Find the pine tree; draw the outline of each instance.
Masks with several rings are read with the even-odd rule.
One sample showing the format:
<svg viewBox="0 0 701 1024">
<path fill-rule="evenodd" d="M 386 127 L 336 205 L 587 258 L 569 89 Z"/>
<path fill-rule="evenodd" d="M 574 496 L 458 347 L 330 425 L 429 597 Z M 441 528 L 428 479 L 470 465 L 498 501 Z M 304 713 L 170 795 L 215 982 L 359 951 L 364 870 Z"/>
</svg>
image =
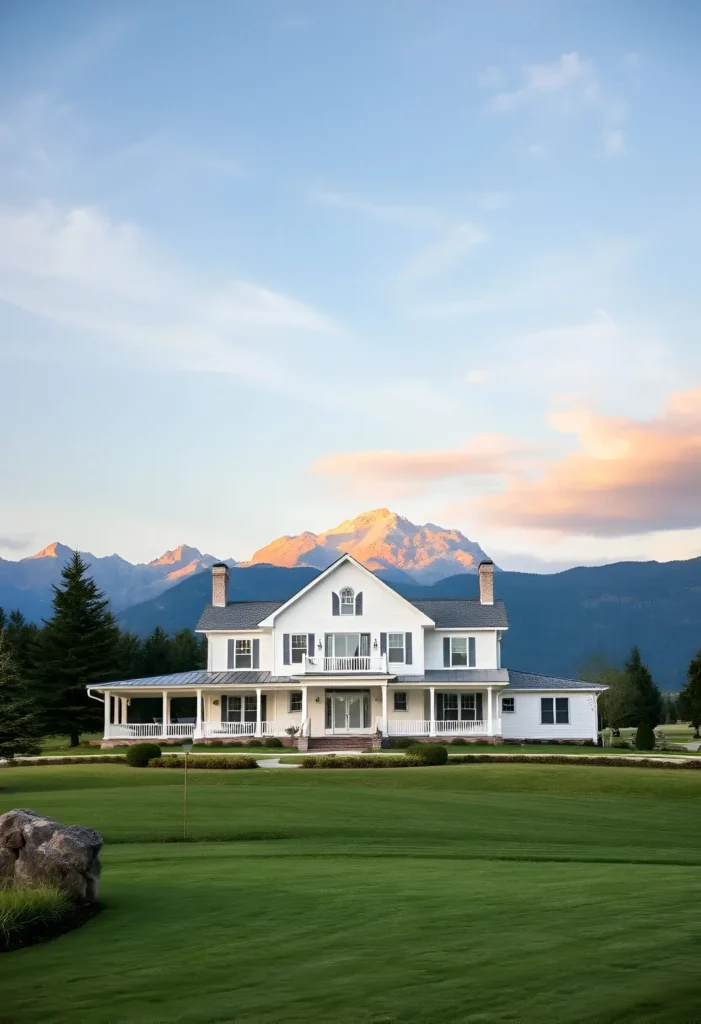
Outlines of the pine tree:
<svg viewBox="0 0 701 1024">
<path fill-rule="evenodd" d="M 4 625 L 4 636 L 18 663 L 20 673 L 24 676 L 30 671 L 32 651 L 38 631 L 36 625 L 27 621 L 21 611 L 16 609 L 11 612 Z"/>
<path fill-rule="evenodd" d="M 184 672 L 206 667 L 206 652 L 203 647 L 202 641 L 190 629 L 183 629 L 174 634 L 171 640 L 171 672 Z"/>
<path fill-rule="evenodd" d="M 0 633 L 0 757 L 11 758 L 18 754 L 32 754 L 40 752 L 41 718 L 38 707 L 28 690 L 26 680 L 22 678 L 17 660 L 4 635 Z"/>
<path fill-rule="evenodd" d="M 635 690 L 634 708 L 632 715 L 632 725 L 646 724 L 654 729 L 662 720 L 663 715 L 661 694 L 658 688 L 654 683 L 647 667 L 643 664 L 638 646 L 634 646 L 624 669 Z"/>
<path fill-rule="evenodd" d="M 696 737 L 700 736 L 701 718 L 701 651 L 699 651 L 689 665 L 687 676 L 687 681 L 679 696 L 677 704 L 680 717 L 690 722 L 694 728 Z"/>
<path fill-rule="evenodd" d="M 76 550 L 61 572 L 61 585 L 53 587 L 53 616 L 39 633 L 34 648 L 34 673 L 45 705 L 46 727 L 57 734 L 69 734 L 71 746 L 78 746 L 80 733 L 98 727 L 101 719 L 101 706 L 87 695 L 86 685 L 102 683 L 117 677 L 119 664 L 119 632 L 109 608 L 109 603 L 98 589 L 93 579 L 87 575 L 88 566 Z"/>
<path fill-rule="evenodd" d="M 172 664 L 172 652 L 170 639 L 161 626 L 157 626 L 149 637 L 143 642 L 141 656 L 141 676 L 153 676 L 167 674 L 173 671 Z"/>
</svg>

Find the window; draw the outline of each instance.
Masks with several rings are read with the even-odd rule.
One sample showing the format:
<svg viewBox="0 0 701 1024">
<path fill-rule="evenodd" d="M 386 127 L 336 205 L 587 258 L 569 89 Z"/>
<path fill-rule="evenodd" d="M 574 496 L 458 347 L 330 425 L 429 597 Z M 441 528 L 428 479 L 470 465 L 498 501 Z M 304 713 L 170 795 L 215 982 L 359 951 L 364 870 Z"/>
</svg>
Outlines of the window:
<svg viewBox="0 0 701 1024">
<path fill-rule="evenodd" d="M 569 724 L 569 698 L 541 698 L 541 724 Z"/>
<path fill-rule="evenodd" d="M 327 658 L 340 657 L 352 658 L 359 657 L 368 657 L 370 653 L 370 634 L 347 633 L 325 634 L 325 653 Z"/>
<path fill-rule="evenodd" d="M 502 700 L 502 713 L 515 713 L 515 698 L 511 697 L 503 697 Z"/>
<path fill-rule="evenodd" d="M 237 722 L 256 722 L 257 708 L 256 696 L 238 696 L 230 695 L 223 697 L 227 704 L 223 709 L 222 721 Z"/>
<path fill-rule="evenodd" d="M 454 638 L 451 638 L 451 666 L 467 666 L 468 662 L 467 655 L 467 638 Z"/>
<path fill-rule="evenodd" d="M 405 712 L 408 710 L 407 701 L 407 693 L 400 691 L 394 691 L 394 710 Z"/>
<path fill-rule="evenodd" d="M 405 659 L 405 637 L 404 633 L 388 633 L 388 661 L 391 663 L 404 663 Z"/>
<path fill-rule="evenodd" d="M 354 592 L 352 588 L 343 588 L 340 593 L 340 609 L 341 615 L 353 615 L 355 610 L 355 605 Z"/>
<path fill-rule="evenodd" d="M 302 712 L 302 691 L 293 691 L 290 693 L 289 710 L 291 712 Z"/>
<path fill-rule="evenodd" d="M 291 663 L 296 664 L 301 664 L 307 651 L 307 634 L 291 634 Z"/>
<path fill-rule="evenodd" d="M 249 639 L 237 639 L 235 646 L 235 668 L 239 669 L 244 668 L 252 668 L 252 641 Z"/>
</svg>

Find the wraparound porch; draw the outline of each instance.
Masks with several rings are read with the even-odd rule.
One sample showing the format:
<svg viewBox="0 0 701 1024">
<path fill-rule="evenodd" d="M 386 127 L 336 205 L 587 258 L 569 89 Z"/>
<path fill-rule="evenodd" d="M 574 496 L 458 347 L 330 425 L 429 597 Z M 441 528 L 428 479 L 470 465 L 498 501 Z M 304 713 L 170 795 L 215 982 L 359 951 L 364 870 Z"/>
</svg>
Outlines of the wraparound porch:
<svg viewBox="0 0 701 1024">
<path fill-rule="evenodd" d="M 498 694 L 502 688 L 484 687 L 410 685 L 377 681 L 370 685 L 356 678 L 334 681 L 332 686 L 315 685 L 250 687 L 169 691 L 165 690 L 104 690 L 104 740 L 108 742 L 152 739 L 177 743 L 178 739 L 191 738 L 199 741 L 272 737 L 297 740 L 335 736 L 400 737 L 474 736 L 488 738 L 501 735 Z"/>
</svg>

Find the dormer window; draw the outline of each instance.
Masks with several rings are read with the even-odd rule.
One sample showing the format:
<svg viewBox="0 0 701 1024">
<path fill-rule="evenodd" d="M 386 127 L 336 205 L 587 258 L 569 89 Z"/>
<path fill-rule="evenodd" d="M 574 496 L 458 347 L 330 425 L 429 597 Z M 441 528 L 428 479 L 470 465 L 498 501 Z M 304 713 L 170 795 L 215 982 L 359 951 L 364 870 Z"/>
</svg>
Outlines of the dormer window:
<svg viewBox="0 0 701 1024">
<path fill-rule="evenodd" d="M 340 609 L 341 615 L 353 615 L 355 612 L 355 596 L 352 588 L 347 587 L 340 590 Z"/>
</svg>

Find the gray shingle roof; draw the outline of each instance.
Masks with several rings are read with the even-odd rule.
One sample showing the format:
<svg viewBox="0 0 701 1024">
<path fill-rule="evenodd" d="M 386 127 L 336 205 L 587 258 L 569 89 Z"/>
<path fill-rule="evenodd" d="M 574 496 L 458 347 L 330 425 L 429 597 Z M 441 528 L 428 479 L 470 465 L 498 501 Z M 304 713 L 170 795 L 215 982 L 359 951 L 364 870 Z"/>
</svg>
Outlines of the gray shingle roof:
<svg viewBox="0 0 701 1024">
<path fill-rule="evenodd" d="M 581 680 L 570 679 L 509 670 L 510 689 L 515 690 L 600 690 L 604 690 L 608 687 Z"/>
<path fill-rule="evenodd" d="M 284 601 L 234 601 L 229 603 L 224 607 L 215 607 L 210 604 L 206 605 L 196 626 L 196 631 L 217 630 L 232 630 L 257 628 L 260 622 L 282 605 Z"/>
<path fill-rule="evenodd" d="M 426 670 L 423 676 L 402 675 L 397 677 L 399 682 L 414 683 L 450 683 L 455 682 L 484 683 L 488 684 L 499 683 L 507 684 L 509 680 L 509 674 L 506 669 L 438 669 L 434 670 Z"/>
<path fill-rule="evenodd" d="M 508 628 L 508 623 L 504 601 L 495 601 L 493 605 L 484 605 L 475 599 L 416 599 L 409 602 L 434 621 L 437 628 Z"/>
</svg>

